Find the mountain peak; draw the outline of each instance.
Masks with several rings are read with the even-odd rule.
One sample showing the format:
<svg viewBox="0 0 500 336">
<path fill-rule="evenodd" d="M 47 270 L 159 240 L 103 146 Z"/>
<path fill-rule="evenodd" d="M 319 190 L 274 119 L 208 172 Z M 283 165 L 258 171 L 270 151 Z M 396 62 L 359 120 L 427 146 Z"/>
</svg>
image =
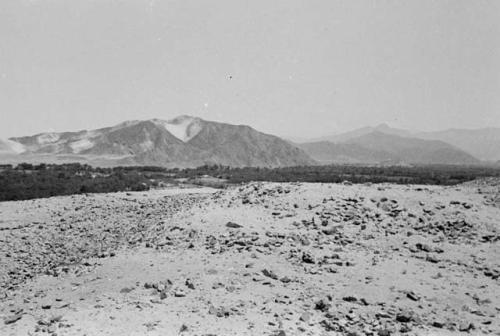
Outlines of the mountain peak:
<svg viewBox="0 0 500 336">
<path fill-rule="evenodd" d="M 181 115 L 167 121 L 168 123 L 173 124 L 191 123 L 192 122 L 200 121 L 203 120 L 197 117 L 186 115 Z"/>
<path fill-rule="evenodd" d="M 164 120 L 156 119 L 150 120 L 154 123 L 159 126 L 164 128 L 175 137 L 184 142 L 188 142 L 198 134 L 202 130 L 203 126 L 203 120 L 199 118 L 186 115 L 182 115 L 175 118 L 166 121 Z"/>
<path fill-rule="evenodd" d="M 386 123 L 382 123 L 378 125 L 373 129 L 378 130 L 388 130 L 392 128 Z"/>
</svg>

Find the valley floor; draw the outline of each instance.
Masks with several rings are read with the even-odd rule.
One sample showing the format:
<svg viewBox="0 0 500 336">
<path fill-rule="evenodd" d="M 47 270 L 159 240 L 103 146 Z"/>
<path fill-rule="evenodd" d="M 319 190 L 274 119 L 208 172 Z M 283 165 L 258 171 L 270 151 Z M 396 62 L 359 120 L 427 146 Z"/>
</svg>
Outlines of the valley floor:
<svg viewBox="0 0 500 336">
<path fill-rule="evenodd" d="M 500 220 L 499 187 L 473 183 L 452 187 L 389 185 L 305 184 L 252 183 L 223 190 L 203 189 L 160 190 L 147 192 L 83 195 L 26 201 L 0 203 L 0 318 L 0 335 L 377 335 L 417 335 L 500 334 Z"/>
</svg>

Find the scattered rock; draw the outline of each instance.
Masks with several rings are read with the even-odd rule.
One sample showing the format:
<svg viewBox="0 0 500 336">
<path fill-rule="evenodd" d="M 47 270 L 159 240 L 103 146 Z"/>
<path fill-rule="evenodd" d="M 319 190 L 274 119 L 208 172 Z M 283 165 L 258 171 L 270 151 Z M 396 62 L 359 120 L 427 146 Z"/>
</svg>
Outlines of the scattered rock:
<svg viewBox="0 0 500 336">
<path fill-rule="evenodd" d="M 226 227 L 236 229 L 242 228 L 243 226 L 237 223 L 231 222 L 227 222 L 226 225 Z"/>
<path fill-rule="evenodd" d="M 428 261 L 432 263 L 438 263 L 440 260 L 436 257 L 432 255 L 427 255 L 426 257 L 426 261 Z"/>
<path fill-rule="evenodd" d="M 474 324 L 471 323 L 467 321 L 464 321 L 460 323 L 458 329 L 462 332 L 467 332 L 471 330 L 475 329 Z"/>
<path fill-rule="evenodd" d="M 186 295 L 186 294 L 182 289 L 178 289 L 174 292 L 174 296 L 177 297 L 185 297 Z"/>
<path fill-rule="evenodd" d="M 262 272 L 263 275 L 270 278 L 274 280 L 278 280 L 278 276 L 271 270 L 265 269 L 263 269 Z"/>
<path fill-rule="evenodd" d="M 407 311 L 404 311 L 397 314 L 396 319 L 398 322 L 402 322 L 404 323 L 411 322 L 413 319 L 413 314 Z"/>
<path fill-rule="evenodd" d="M 292 281 L 291 280 L 289 277 L 285 276 L 281 278 L 280 281 L 284 283 L 288 283 Z"/>
<path fill-rule="evenodd" d="M 12 324 L 15 323 L 22 318 L 23 314 L 24 313 L 19 313 L 11 316 L 9 316 L 4 319 L 4 323 L 8 325 L 8 324 Z"/>
<path fill-rule="evenodd" d="M 331 304 L 325 299 L 320 299 L 322 300 L 318 300 L 315 304 L 315 310 L 320 310 L 318 311 L 326 312 L 331 306 Z"/>
<path fill-rule="evenodd" d="M 315 264 L 315 262 L 314 258 L 310 253 L 304 252 L 302 255 L 302 260 L 304 263 Z"/>
<path fill-rule="evenodd" d="M 410 291 L 406 293 L 406 296 L 410 299 L 414 301 L 419 301 L 420 299 L 421 298 L 412 291 Z"/>
<path fill-rule="evenodd" d="M 309 321 L 311 317 L 311 313 L 307 312 L 303 312 L 299 318 L 299 320 L 303 322 L 307 322 Z"/>
<path fill-rule="evenodd" d="M 193 283 L 190 279 L 186 279 L 185 284 L 189 289 L 194 290 L 195 288 L 195 287 Z"/>
<path fill-rule="evenodd" d="M 344 299 L 342 300 L 349 302 L 357 302 L 357 298 L 352 296 L 347 296 L 342 298 Z"/>
<path fill-rule="evenodd" d="M 214 315 L 218 317 L 228 317 L 232 314 L 227 309 L 223 307 L 219 307 L 217 308 L 213 306 L 210 306 L 209 309 L 209 313 L 210 315 Z"/>
</svg>

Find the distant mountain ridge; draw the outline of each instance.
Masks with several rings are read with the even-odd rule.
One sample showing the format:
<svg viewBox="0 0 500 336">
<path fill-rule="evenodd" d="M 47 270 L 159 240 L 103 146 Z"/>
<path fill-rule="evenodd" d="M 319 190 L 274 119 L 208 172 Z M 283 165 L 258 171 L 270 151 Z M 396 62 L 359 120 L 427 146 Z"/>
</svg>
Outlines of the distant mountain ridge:
<svg viewBox="0 0 500 336">
<path fill-rule="evenodd" d="M 155 119 L 142 121 L 129 121 L 110 127 L 87 131 L 52 133 L 44 133 L 31 136 L 11 138 L 0 143 L 0 153 L 5 161 L 13 161 L 86 162 L 97 165 L 111 166 L 120 165 L 153 165 L 171 167 L 194 167 L 206 164 L 219 164 L 237 167 L 249 166 L 276 167 L 315 164 L 313 160 L 299 148 L 275 136 L 259 132 L 248 126 L 227 124 L 209 121 L 189 116 L 181 116 L 170 120 Z"/>
<path fill-rule="evenodd" d="M 465 165 L 478 164 L 479 160 L 475 158 L 471 155 L 451 145 L 441 141 L 433 140 L 425 140 L 384 133 L 379 131 L 372 131 L 344 141 L 339 143 L 335 143 L 326 141 L 301 144 L 299 146 L 303 149 L 313 158 L 323 163 L 336 163 L 395 164 L 449 164 Z"/>
<path fill-rule="evenodd" d="M 352 164 L 357 164 L 361 163 L 370 164 L 391 163 L 396 164 L 400 163 L 400 159 L 395 157 L 389 153 L 382 150 L 375 150 L 367 148 L 357 144 L 349 143 L 334 143 L 327 141 L 322 141 L 318 142 L 314 142 L 299 144 L 300 147 L 313 158 L 321 164 L 339 163 Z"/>
<path fill-rule="evenodd" d="M 500 128 L 485 128 L 481 129 L 451 129 L 443 131 L 433 132 L 419 132 L 416 136 L 422 139 L 427 139 L 440 140 L 449 143 L 473 155 L 479 159 L 487 161 L 496 161 L 500 160 Z"/>
<path fill-rule="evenodd" d="M 367 150 L 366 144 L 359 143 L 348 153 L 347 147 L 356 139 L 374 133 L 382 133 L 388 135 L 397 136 L 409 139 L 440 141 L 452 146 L 456 150 L 462 151 L 473 157 L 486 163 L 491 163 L 500 161 L 500 128 L 487 128 L 471 130 L 465 129 L 451 129 L 443 131 L 429 132 L 412 131 L 401 129 L 393 128 L 385 124 L 381 124 L 374 127 L 364 127 L 349 132 L 316 138 L 301 143 L 300 147 L 305 149 L 314 158 L 318 158 L 326 159 L 325 152 L 321 154 L 318 153 L 319 148 L 325 148 L 324 142 L 328 142 L 336 144 L 336 146 L 330 145 L 329 151 L 331 160 L 335 162 L 342 157 L 347 158 L 347 161 L 364 162 L 373 162 L 373 153 L 367 156 L 360 156 L 360 146 Z M 384 149 L 379 147 L 375 148 L 372 146 L 371 151 L 384 151 Z M 465 160 L 464 162 L 472 162 L 461 153 L 459 157 Z M 314 149 L 311 143 L 318 143 L 318 148 Z M 453 160 L 449 157 L 446 161 L 455 161 L 459 162 L 459 160 Z M 380 162 L 387 153 L 378 158 Z M 402 141 L 396 139 L 392 139 L 395 141 Z"/>
<path fill-rule="evenodd" d="M 314 138 L 304 141 L 301 143 L 312 142 L 318 142 L 325 141 L 337 143 L 341 143 L 357 137 L 361 136 L 375 132 L 385 133 L 386 134 L 410 137 L 412 136 L 412 132 L 407 130 L 393 128 L 388 125 L 383 123 L 376 126 L 369 126 L 360 128 L 350 131 L 338 134 L 333 134 L 333 135 Z"/>
</svg>

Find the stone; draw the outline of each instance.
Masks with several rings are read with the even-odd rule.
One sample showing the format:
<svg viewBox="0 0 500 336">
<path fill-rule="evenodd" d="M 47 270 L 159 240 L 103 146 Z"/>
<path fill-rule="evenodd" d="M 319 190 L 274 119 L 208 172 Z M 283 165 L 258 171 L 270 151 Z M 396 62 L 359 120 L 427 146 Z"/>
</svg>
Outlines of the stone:
<svg viewBox="0 0 500 336">
<path fill-rule="evenodd" d="M 414 301 L 419 301 L 420 299 L 421 298 L 412 291 L 410 291 L 406 293 L 406 296 L 410 299 Z"/>
<path fill-rule="evenodd" d="M 333 234 L 337 233 L 337 229 L 334 227 L 329 227 L 331 228 L 326 228 L 321 231 L 326 235 L 335 235 Z"/>
<path fill-rule="evenodd" d="M 370 304 L 367 299 L 363 298 L 362 297 L 359 301 L 365 306 L 371 305 Z"/>
<path fill-rule="evenodd" d="M 303 312 L 299 318 L 299 320 L 303 322 L 307 322 L 309 321 L 311 317 L 311 313 L 307 312 Z"/>
<path fill-rule="evenodd" d="M 418 243 L 415 245 L 417 249 L 423 251 L 428 252 L 432 252 L 435 250 L 430 246 L 426 244 Z"/>
<path fill-rule="evenodd" d="M 308 238 L 304 236 L 300 238 L 300 240 L 301 244 L 305 246 L 309 246 L 310 244 L 310 242 Z"/>
<path fill-rule="evenodd" d="M 189 289 L 194 290 L 195 288 L 195 287 L 193 283 L 190 279 L 186 279 L 185 284 Z"/>
<path fill-rule="evenodd" d="M 278 276 L 271 270 L 263 269 L 262 272 L 263 275 L 270 278 L 274 280 L 278 280 Z"/>
<path fill-rule="evenodd" d="M 315 303 L 315 310 L 320 310 L 318 311 L 326 312 L 331 306 L 325 299 L 321 299 Z"/>
<path fill-rule="evenodd" d="M 332 321 L 328 320 L 322 320 L 320 323 L 321 326 L 327 331 L 337 331 L 338 327 Z"/>
<path fill-rule="evenodd" d="M 4 320 L 4 322 L 6 325 L 15 323 L 22 318 L 23 314 L 24 313 L 19 313 L 14 315 L 6 317 Z"/>
<path fill-rule="evenodd" d="M 444 327 L 444 323 L 440 321 L 434 321 L 432 325 L 434 327 L 438 328 L 442 328 Z"/>
<path fill-rule="evenodd" d="M 228 311 L 223 307 L 221 307 L 217 308 L 212 305 L 209 308 L 209 313 L 210 315 L 214 315 L 218 317 L 226 317 L 230 316 L 230 312 Z"/>
<path fill-rule="evenodd" d="M 398 322 L 402 322 L 404 323 L 411 322 L 413 319 L 412 313 L 404 311 L 397 314 L 396 319 Z"/>
<path fill-rule="evenodd" d="M 179 289 L 175 291 L 174 294 L 175 297 L 185 297 L 186 295 L 186 294 L 183 290 Z"/>
<path fill-rule="evenodd" d="M 291 282 L 291 279 L 286 276 L 283 277 L 279 280 L 284 283 L 288 283 Z"/>
<path fill-rule="evenodd" d="M 428 261 L 432 263 L 438 263 L 439 261 L 439 259 L 432 255 L 427 255 L 426 257 L 426 261 Z"/>
<path fill-rule="evenodd" d="M 231 222 L 227 222 L 226 225 L 226 227 L 236 229 L 242 228 L 243 226 L 237 223 Z"/>
<path fill-rule="evenodd" d="M 306 252 L 304 252 L 302 256 L 302 261 L 305 263 L 315 264 L 315 261 L 312 255 Z"/>
<path fill-rule="evenodd" d="M 349 302 L 356 302 L 357 300 L 357 298 L 353 296 L 347 296 L 342 298 L 344 299 L 342 300 Z"/>
<path fill-rule="evenodd" d="M 390 336 L 391 334 L 390 330 L 386 329 L 380 329 L 377 331 L 377 335 L 380 336 Z"/>
<path fill-rule="evenodd" d="M 460 330 L 458 331 L 466 332 L 474 329 L 474 325 L 472 323 L 465 321 L 464 321 L 460 323 L 458 329 Z"/>
</svg>

